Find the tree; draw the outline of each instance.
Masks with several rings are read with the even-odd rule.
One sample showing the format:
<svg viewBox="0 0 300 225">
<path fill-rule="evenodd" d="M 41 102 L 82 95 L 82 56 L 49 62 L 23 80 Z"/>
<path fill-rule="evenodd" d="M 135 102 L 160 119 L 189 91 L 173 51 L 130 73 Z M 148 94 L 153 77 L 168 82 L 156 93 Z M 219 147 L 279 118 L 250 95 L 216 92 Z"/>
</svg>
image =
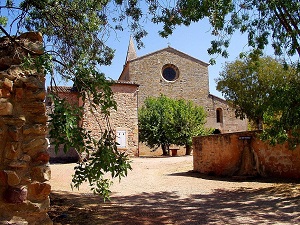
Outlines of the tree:
<svg viewBox="0 0 300 225">
<path fill-rule="evenodd" d="M 140 108 L 138 113 L 139 129 L 139 141 L 144 143 L 151 148 L 155 148 L 155 150 L 161 146 L 164 155 L 168 155 L 169 146 L 173 143 L 174 135 L 173 130 L 170 129 L 170 121 L 173 120 L 173 100 L 162 95 L 157 98 L 153 97 L 149 97 L 145 99 L 144 105 Z"/>
<path fill-rule="evenodd" d="M 191 152 L 192 137 L 202 135 L 208 134 L 210 130 L 203 128 L 206 121 L 206 115 L 202 107 L 194 105 L 191 101 L 187 101 L 182 99 L 179 100 L 171 99 L 163 95 L 159 97 L 148 97 L 139 111 L 139 140 L 151 148 L 156 148 L 162 147 L 163 155 L 168 155 L 169 146 L 172 144 L 179 145 L 184 145 L 186 148 L 186 153 L 188 156 Z"/>
<path fill-rule="evenodd" d="M 257 129 L 262 129 L 261 124 L 265 110 L 267 110 L 271 103 L 272 96 L 276 95 L 276 90 L 282 85 L 291 77 L 291 71 L 285 69 L 281 63 L 270 57 L 265 57 L 254 60 L 246 56 L 243 60 L 237 60 L 231 63 L 226 63 L 221 73 L 219 78 L 216 79 L 217 85 L 217 90 L 221 92 L 224 96 L 236 109 L 236 116 L 242 119 L 246 117 L 258 125 Z"/>
<path fill-rule="evenodd" d="M 248 34 L 248 46 L 252 48 L 252 55 L 257 57 L 262 54 L 265 46 L 272 45 L 275 55 L 287 55 L 291 56 L 296 55 L 300 56 L 300 27 L 299 29 L 300 15 L 299 13 L 300 5 L 299 1 L 289 0 L 234 0 L 211 1 L 199 0 L 176 0 L 173 5 L 167 5 L 163 7 L 157 5 L 152 12 L 154 15 L 153 21 L 156 23 L 163 23 L 163 30 L 160 32 L 163 37 L 166 37 L 172 33 L 176 26 L 181 25 L 189 26 L 191 23 L 199 21 L 207 17 L 212 27 L 211 34 L 217 38 L 211 42 L 211 46 L 208 50 L 208 54 L 220 54 L 226 58 L 228 55 L 227 48 L 229 47 L 231 36 L 237 31 Z M 214 59 L 210 61 L 214 64 Z"/>
<path fill-rule="evenodd" d="M 31 58 L 24 58 L 23 66 L 41 69 L 50 76 L 51 86 L 55 86 L 57 80 L 65 80 L 73 82 L 79 93 L 78 97 L 85 101 L 89 101 L 92 110 L 97 110 L 98 105 L 101 112 L 107 121 L 107 127 L 102 127 L 102 137 L 98 140 L 91 136 L 89 131 L 77 125 L 82 118 L 82 108 L 77 108 L 73 105 L 69 105 L 66 101 L 60 99 L 52 88 L 52 96 L 54 104 L 54 110 L 51 115 L 50 126 L 50 138 L 56 146 L 63 145 L 66 152 L 71 147 L 75 148 L 79 153 L 90 152 L 90 158 L 79 162 L 75 168 L 75 172 L 72 182 L 75 187 L 79 187 L 82 182 L 89 181 L 92 190 L 108 198 L 110 180 L 103 177 L 105 173 L 110 173 L 112 177 L 122 177 L 126 175 L 130 165 L 126 155 L 117 151 L 115 136 L 109 125 L 109 115 L 111 109 L 117 109 L 110 87 L 111 83 L 99 69 L 104 65 L 110 65 L 115 51 L 106 45 L 105 40 L 109 37 L 110 31 L 123 30 L 122 23 L 125 18 L 137 41 L 146 34 L 137 24 L 140 17 L 139 11 L 134 4 L 129 5 L 125 11 L 121 11 L 115 14 L 110 9 L 122 8 L 122 1 L 115 1 L 83 0 L 29 0 L 17 1 L 7 0 L 0 3 L 1 14 L 0 19 L 0 33 L 6 36 L 16 45 L 15 36 L 26 31 L 36 31 L 42 33 L 44 38 L 44 54 L 35 60 Z"/>
<path fill-rule="evenodd" d="M 203 107 L 194 105 L 192 101 L 188 101 L 181 99 L 174 102 L 174 112 L 173 116 L 174 118 L 171 122 L 171 129 L 174 129 L 175 137 L 174 144 L 181 145 L 185 146 L 186 150 L 186 155 L 190 155 L 192 148 L 192 138 L 196 136 L 211 134 L 211 130 L 204 127 L 206 120 L 206 114 Z"/>
<path fill-rule="evenodd" d="M 216 79 L 217 83 L 217 88 L 224 96 L 236 109 L 236 116 L 242 118 L 247 118 L 257 124 L 258 129 L 264 129 L 263 138 L 274 143 L 282 143 L 288 139 L 288 132 L 291 130 L 290 137 L 294 144 L 297 136 L 296 133 L 298 130 L 298 112 L 299 96 L 296 91 L 299 85 L 299 74 L 296 69 L 291 66 L 287 67 L 278 61 L 270 57 L 265 57 L 254 60 L 246 56 L 243 60 L 237 60 L 231 63 L 227 63 L 220 74 L 220 78 Z"/>
</svg>

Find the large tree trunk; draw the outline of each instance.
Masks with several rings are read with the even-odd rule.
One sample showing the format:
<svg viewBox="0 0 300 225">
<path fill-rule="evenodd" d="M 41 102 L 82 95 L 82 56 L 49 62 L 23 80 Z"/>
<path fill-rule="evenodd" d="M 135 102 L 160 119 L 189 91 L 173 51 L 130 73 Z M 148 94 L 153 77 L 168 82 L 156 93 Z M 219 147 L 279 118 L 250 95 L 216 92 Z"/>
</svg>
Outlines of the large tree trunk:
<svg viewBox="0 0 300 225">
<path fill-rule="evenodd" d="M 191 155 L 192 149 L 193 148 L 189 145 L 186 145 L 186 155 Z"/>
</svg>

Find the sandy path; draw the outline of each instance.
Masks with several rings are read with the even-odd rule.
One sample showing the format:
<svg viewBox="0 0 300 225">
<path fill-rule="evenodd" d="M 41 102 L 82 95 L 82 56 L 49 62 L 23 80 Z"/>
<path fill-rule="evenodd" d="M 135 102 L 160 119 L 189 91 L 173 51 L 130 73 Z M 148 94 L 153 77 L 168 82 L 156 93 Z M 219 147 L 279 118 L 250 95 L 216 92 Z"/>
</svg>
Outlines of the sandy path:
<svg viewBox="0 0 300 225">
<path fill-rule="evenodd" d="M 197 224 L 300 224 L 300 185 L 293 183 L 277 183 L 261 179 L 257 180 L 237 181 L 230 179 L 219 179 L 212 177 L 206 177 L 192 171 L 192 155 L 182 157 L 142 158 L 134 158 L 132 164 L 133 169 L 121 182 L 115 181 L 111 188 L 112 194 L 112 202 L 99 205 L 92 202 L 89 209 L 88 217 L 90 224 Z M 54 192 L 61 191 L 71 191 L 70 184 L 72 171 L 75 164 L 58 164 L 51 165 L 52 173 L 51 185 Z M 89 194 L 88 186 L 84 184 L 78 192 L 82 194 L 71 194 L 74 201 L 79 200 L 88 202 L 93 201 L 93 197 Z M 96 214 L 91 214 L 92 210 Z M 102 218 L 104 214 L 107 218 Z M 82 209 L 89 206 L 85 205 Z"/>
</svg>

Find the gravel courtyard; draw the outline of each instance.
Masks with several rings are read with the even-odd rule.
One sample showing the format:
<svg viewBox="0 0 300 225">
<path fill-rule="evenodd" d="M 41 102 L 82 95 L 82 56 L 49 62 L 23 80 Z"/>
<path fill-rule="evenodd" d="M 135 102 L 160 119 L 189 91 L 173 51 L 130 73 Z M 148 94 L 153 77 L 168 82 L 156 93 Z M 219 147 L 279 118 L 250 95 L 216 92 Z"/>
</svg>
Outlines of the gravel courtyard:
<svg viewBox="0 0 300 225">
<path fill-rule="evenodd" d="M 75 164 L 51 164 L 52 176 L 51 183 L 52 187 L 50 216 L 55 224 L 84 224 L 88 225 L 99 224 L 192 224 L 300 224 L 300 184 L 293 182 L 268 180 L 264 179 L 246 180 L 227 179 L 201 175 L 192 171 L 192 156 L 177 157 L 137 158 L 132 158 L 132 169 L 127 176 L 120 181 L 116 180 L 111 188 L 111 200 L 104 203 L 100 197 L 92 195 L 87 185 L 82 186 L 79 190 L 72 191 L 70 186 L 71 178 Z"/>
</svg>

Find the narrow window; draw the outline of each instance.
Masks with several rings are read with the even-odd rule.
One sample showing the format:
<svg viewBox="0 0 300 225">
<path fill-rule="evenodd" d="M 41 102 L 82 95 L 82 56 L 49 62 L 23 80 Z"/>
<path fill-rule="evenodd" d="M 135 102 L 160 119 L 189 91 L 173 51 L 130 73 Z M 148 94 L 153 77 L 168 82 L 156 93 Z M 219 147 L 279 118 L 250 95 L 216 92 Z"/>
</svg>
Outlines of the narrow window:
<svg viewBox="0 0 300 225">
<path fill-rule="evenodd" d="M 216 111 L 216 117 L 217 123 L 223 123 L 223 115 L 221 107 L 220 109 L 219 107 Z"/>
<path fill-rule="evenodd" d="M 126 148 L 127 146 L 127 139 L 126 130 L 117 130 L 116 133 L 116 142 L 118 143 L 117 146 L 117 147 L 122 148 Z"/>
</svg>

